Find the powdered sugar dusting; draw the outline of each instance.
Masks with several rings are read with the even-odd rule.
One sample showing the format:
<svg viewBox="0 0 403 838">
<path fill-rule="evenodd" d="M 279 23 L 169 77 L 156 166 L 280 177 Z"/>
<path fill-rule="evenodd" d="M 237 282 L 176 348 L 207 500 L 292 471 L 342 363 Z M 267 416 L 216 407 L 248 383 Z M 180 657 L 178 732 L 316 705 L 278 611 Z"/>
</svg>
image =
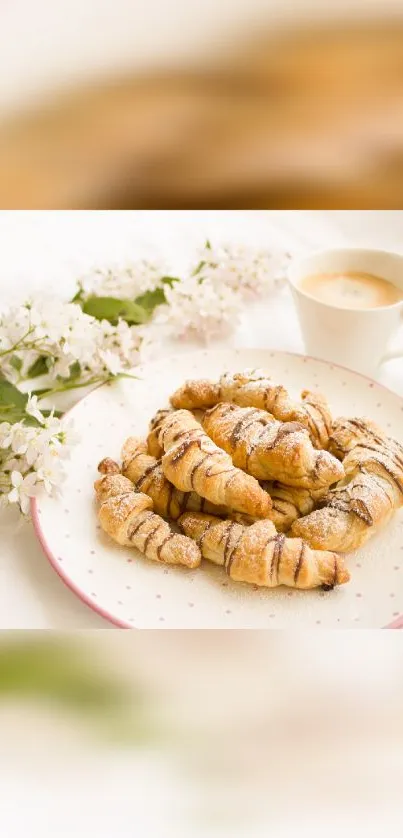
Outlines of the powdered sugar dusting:
<svg viewBox="0 0 403 838">
<path fill-rule="evenodd" d="M 314 383 L 329 396 L 334 415 L 365 415 L 376 418 L 384 429 L 391 423 L 391 434 L 402 438 L 402 402 L 377 384 L 371 390 L 364 379 L 337 368 L 332 372 L 325 363 L 310 360 L 304 364 L 301 358 L 274 352 L 247 350 L 215 352 L 185 354 L 175 362 L 168 358 L 139 370 L 140 380 L 116 384 L 94 393 L 73 411 L 83 442 L 68 468 L 67 479 L 63 492 L 62 509 L 70 508 L 70 515 L 59 514 L 57 501 L 40 501 L 41 527 L 54 555 L 64 558 L 58 569 L 81 591 L 97 593 L 96 607 L 112 614 L 118 621 L 138 627 L 156 627 L 159 616 L 164 616 L 163 628 L 287 628 L 316 627 L 316 620 L 320 620 L 319 628 L 356 628 L 379 627 L 396 620 L 403 611 L 403 570 L 393 570 L 403 563 L 403 514 L 399 511 L 384 529 L 355 554 L 348 554 L 347 563 L 352 575 L 350 583 L 323 595 L 318 591 L 295 591 L 290 598 L 285 588 L 253 590 L 250 586 L 226 579 L 222 569 L 207 562 L 195 572 L 171 566 L 166 576 L 159 565 L 140 558 L 135 548 L 115 548 L 94 529 L 95 512 L 89 512 L 94 464 L 106 453 L 117 459 L 121 440 L 130 435 L 144 435 L 149 419 L 186 378 L 208 377 L 215 381 L 223 369 L 266 367 L 273 380 L 280 381 L 296 399 L 303 386 L 312 388 Z M 95 570 L 92 576 L 87 573 L 90 561 Z M 91 435 L 87 430 L 86 419 L 92 422 Z M 96 559 L 88 552 L 95 547 Z M 156 599 L 155 590 L 161 594 L 162 599 Z M 189 601 L 196 603 L 193 609 L 188 606 Z M 115 432 L 108 431 L 115 424 Z"/>
</svg>

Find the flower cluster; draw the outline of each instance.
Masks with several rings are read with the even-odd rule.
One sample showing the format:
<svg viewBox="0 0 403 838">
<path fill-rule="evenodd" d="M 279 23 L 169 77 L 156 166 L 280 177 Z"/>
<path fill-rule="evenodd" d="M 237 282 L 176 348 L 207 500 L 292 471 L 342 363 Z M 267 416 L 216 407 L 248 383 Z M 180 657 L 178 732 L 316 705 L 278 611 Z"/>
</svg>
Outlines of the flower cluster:
<svg viewBox="0 0 403 838">
<path fill-rule="evenodd" d="M 225 245 L 214 247 L 208 242 L 197 253 L 195 262 L 191 267 L 188 276 L 181 282 L 166 290 L 165 294 L 168 305 L 168 309 L 161 313 L 160 318 L 169 324 L 173 334 L 182 337 L 195 336 L 207 340 L 218 335 L 225 336 L 238 326 L 244 299 L 258 299 L 273 290 L 283 279 L 287 256 L 283 252 L 273 253 L 246 246 Z"/>
<path fill-rule="evenodd" d="M 169 332 L 176 337 L 201 338 L 207 341 L 216 336 L 224 337 L 234 330 L 240 319 L 245 300 L 262 297 L 275 287 L 284 273 L 286 255 L 271 253 L 241 246 L 212 246 L 207 242 L 197 255 L 187 274 L 179 281 L 164 264 L 141 261 L 91 272 L 79 280 L 77 293 L 71 302 L 36 298 L 2 312 L 0 316 L 0 504 L 17 503 L 24 514 L 29 510 L 29 498 L 36 496 L 41 488 L 53 494 L 63 478 L 63 461 L 74 438 L 70 425 L 40 407 L 38 401 L 64 391 L 97 384 L 128 373 L 141 360 L 140 355 L 155 338 L 160 325 L 165 323 Z M 46 381 L 28 398 L 19 388 L 19 383 L 45 375 Z"/>
<path fill-rule="evenodd" d="M 163 277 L 169 275 L 169 268 L 162 262 L 153 262 L 146 260 L 139 260 L 131 263 L 110 265 L 107 269 L 94 268 L 79 279 L 78 285 L 85 297 L 92 295 L 101 296 L 111 296 L 119 298 L 134 299 L 148 291 L 152 291 L 160 285 Z"/>
<path fill-rule="evenodd" d="M 214 284 L 211 280 L 193 276 L 165 291 L 168 305 L 160 316 L 161 322 L 167 322 L 173 335 L 188 338 L 197 337 L 208 340 L 218 335 L 225 336 L 232 332 L 239 321 L 242 309 L 241 300 L 232 289 L 226 286 Z"/>
<path fill-rule="evenodd" d="M 255 248 L 250 246 L 225 244 L 212 247 L 208 241 L 202 249 L 197 252 L 192 274 L 203 280 L 208 280 L 216 287 L 225 286 L 240 294 L 243 298 L 250 299 L 262 297 L 274 289 L 283 279 L 287 256 L 282 252 L 272 252 Z"/>
<path fill-rule="evenodd" d="M 5 311 L 0 319 L 0 371 L 7 379 L 16 383 L 40 372 L 47 373 L 54 382 L 58 379 L 69 379 L 74 374 L 84 379 L 97 379 L 118 373 L 138 363 L 142 334 L 122 320 L 115 327 L 106 320 L 98 320 L 84 313 L 79 305 L 50 299 L 38 299 Z"/>
<path fill-rule="evenodd" d="M 26 406 L 27 418 L 32 417 L 36 420 L 36 426 L 30 426 L 23 420 L 14 424 L 5 421 L 0 424 L 0 502 L 3 506 L 16 503 L 24 514 L 28 512 L 30 498 L 35 497 L 42 488 L 51 496 L 56 493 L 64 477 L 63 461 L 69 454 L 69 447 L 78 439 L 70 423 L 63 419 L 58 419 L 52 414 L 46 418 L 39 409 L 36 396 L 30 396 Z"/>
</svg>

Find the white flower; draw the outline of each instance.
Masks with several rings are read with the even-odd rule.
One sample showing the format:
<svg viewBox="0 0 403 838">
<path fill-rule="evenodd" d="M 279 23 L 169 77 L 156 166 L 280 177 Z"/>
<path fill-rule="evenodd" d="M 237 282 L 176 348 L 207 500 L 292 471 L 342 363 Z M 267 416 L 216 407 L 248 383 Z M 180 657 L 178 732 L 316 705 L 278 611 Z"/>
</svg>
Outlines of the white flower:
<svg viewBox="0 0 403 838">
<path fill-rule="evenodd" d="M 7 448 L 11 445 L 13 438 L 15 426 L 13 426 L 7 422 L 2 422 L 0 425 L 0 448 Z"/>
<path fill-rule="evenodd" d="M 5 473 L 10 473 L 15 470 L 24 473 L 27 471 L 28 465 L 24 460 L 24 458 L 18 457 L 9 457 L 2 465 L 2 471 Z"/>
<path fill-rule="evenodd" d="M 113 296 L 119 298 L 134 299 L 149 290 L 153 290 L 160 285 L 162 278 L 170 273 L 168 267 L 163 261 L 151 261 L 142 259 L 131 263 L 110 265 L 107 269 L 94 269 L 90 271 L 79 280 L 79 285 L 83 289 L 85 296 L 95 295 L 100 296 Z"/>
<path fill-rule="evenodd" d="M 44 422 L 44 426 L 48 439 L 53 436 L 59 433 L 61 428 L 62 424 L 60 419 L 54 416 L 53 411 L 52 411 L 49 416 L 45 418 Z"/>
<path fill-rule="evenodd" d="M 72 420 L 65 420 L 65 419 L 61 421 L 61 428 L 58 435 L 58 439 L 60 440 L 62 446 L 66 450 L 73 445 L 80 441 L 81 438 L 77 431 L 74 428 L 74 424 Z M 61 450 L 59 454 L 62 454 Z"/>
<path fill-rule="evenodd" d="M 25 458 L 29 467 L 33 466 L 41 455 L 45 452 L 49 443 L 49 432 L 45 429 L 36 429 L 35 434 L 30 439 L 25 454 Z"/>
<path fill-rule="evenodd" d="M 18 471 L 13 471 L 11 474 L 11 483 L 13 487 L 11 491 L 8 494 L 8 499 L 10 503 L 19 503 L 23 514 L 28 514 L 30 498 L 35 496 L 37 492 L 36 482 L 37 476 L 33 471 L 25 476 L 24 476 Z"/>
<path fill-rule="evenodd" d="M 39 408 L 38 403 L 38 397 L 35 395 L 32 396 L 30 392 L 28 395 L 28 400 L 25 408 L 27 413 L 35 418 L 42 424 L 43 424 L 45 420 L 43 415 Z"/>
<path fill-rule="evenodd" d="M 23 423 L 19 423 L 14 426 L 14 432 L 11 444 L 11 448 L 14 454 L 21 455 L 26 454 L 29 445 L 36 435 L 36 432 L 34 428 L 26 427 Z"/>
<path fill-rule="evenodd" d="M 208 279 L 216 286 L 226 286 L 246 298 L 259 298 L 272 290 L 284 279 L 287 256 L 283 251 L 272 252 L 243 245 L 233 245 L 229 244 L 216 247 L 206 246 L 198 251 L 195 265 L 192 270 L 192 274 L 203 279 Z"/>
<path fill-rule="evenodd" d="M 62 465 L 55 449 L 49 448 L 37 463 L 37 470 L 36 475 L 38 480 L 42 482 L 48 494 L 52 494 L 60 485 L 64 477 L 64 473 Z"/>
<path fill-rule="evenodd" d="M 217 287 L 208 279 L 201 281 L 196 277 L 192 277 L 167 289 L 166 294 L 168 305 L 161 317 L 170 324 L 172 333 L 177 336 L 189 336 L 193 335 L 207 339 L 217 335 L 224 335 L 230 333 L 238 324 L 242 308 L 240 298 L 227 286 Z"/>
<path fill-rule="evenodd" d="M 64 346 L 62 349 L 62 354 L 55 362 L 52 368 L 51 372 L 52 378 L 58 378 L 56 377 L 67 378 L 70 376 L 72 363 L 74 363 L 74 360 L 71 355 L 64 354 Z"/>
<path fill-rule="evenodd" d="M 109 350 L 104 351 L 100 349 L 99 355 L 105 367 L 112 375 L 116 375 L 122 371 L 122 365 L 120 360 L 119 355 L 114 353 Z"/>
</svg>

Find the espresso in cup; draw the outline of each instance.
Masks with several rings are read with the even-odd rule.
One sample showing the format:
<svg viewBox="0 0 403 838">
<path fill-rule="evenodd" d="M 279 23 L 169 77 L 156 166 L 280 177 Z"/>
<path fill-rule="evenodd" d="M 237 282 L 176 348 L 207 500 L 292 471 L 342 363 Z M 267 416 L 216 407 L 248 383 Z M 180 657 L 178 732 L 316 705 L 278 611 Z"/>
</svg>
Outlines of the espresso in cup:
<svg viewBox="0 0 403 838">
<path fill-rule="evenodd" d="M 393 305 L 403 300 L 403 291 L 388 280 L 370 273 L 354 271 L 333 273 L 315 273 L 304 276 L 299 283 L 301 290 L 315 299 L 331 306 L 348 309 L 369 309 Z"/>
</svg>

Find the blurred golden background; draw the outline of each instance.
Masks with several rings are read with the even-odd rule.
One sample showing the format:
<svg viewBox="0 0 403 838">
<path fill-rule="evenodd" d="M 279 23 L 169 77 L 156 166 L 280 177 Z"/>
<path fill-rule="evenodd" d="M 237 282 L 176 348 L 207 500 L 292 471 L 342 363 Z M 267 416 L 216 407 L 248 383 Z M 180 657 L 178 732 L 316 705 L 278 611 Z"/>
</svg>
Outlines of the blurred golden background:
<svg viewBox="0 0 403 838">
<path fill-rule="evenodd" d="M 247 0 L 187 2 L 108 0 L 75 0 L 62 6 L 46 0 L 15 0 L 4 4 L 0 16 L 0 207 L 11 208 L 400 208 L 403 183 L 403 11 L 398 0 L 386 0 L 381 4 L 356 0 L 333 2 Z"/>
</svg>

